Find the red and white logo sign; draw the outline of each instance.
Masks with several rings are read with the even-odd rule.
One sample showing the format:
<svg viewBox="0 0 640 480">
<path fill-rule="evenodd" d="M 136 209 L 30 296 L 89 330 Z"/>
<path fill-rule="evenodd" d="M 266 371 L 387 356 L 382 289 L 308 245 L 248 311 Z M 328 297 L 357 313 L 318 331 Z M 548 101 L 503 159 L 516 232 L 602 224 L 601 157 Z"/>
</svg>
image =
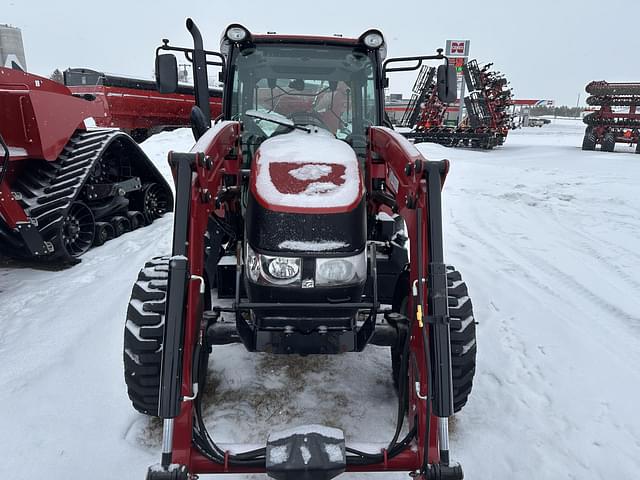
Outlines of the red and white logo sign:
<svg viewBox="0 0 640 480">
<path fill-rule="evenodd" d="M 464 42 L 452 42 L 451 45 L 451 49 L 450 53 L 453 54 L 464 54 L 465 52 L 465 46 Z"/>
<path fill-rule="evenodd" d="M 447 40 L 446 45 L 446 51 L 448 56 L 464 57 L 468 56 L 469 44 L 469 40 Z"/>
</svg>

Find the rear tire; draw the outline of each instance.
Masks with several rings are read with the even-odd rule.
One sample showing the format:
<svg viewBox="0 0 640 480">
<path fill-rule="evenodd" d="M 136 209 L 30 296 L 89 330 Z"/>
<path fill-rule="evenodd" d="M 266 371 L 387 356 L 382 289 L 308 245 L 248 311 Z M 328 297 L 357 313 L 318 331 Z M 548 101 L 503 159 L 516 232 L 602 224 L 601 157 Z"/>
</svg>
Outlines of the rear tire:
<svg viewBox="0 0 640 480">
<path fill-rule="evenodd" d="M 597 142 L 597 138 L 595 134 L 594 134 L 590 131 L 589 131 L 585 133 L 583 140 L 582 146 L 582 150 L 588 151 L 592 151 L 595 150 Z"/>
<path fill-rule="evenodd" d="M 452 370 L 454 412 L 459 412 L 467 402 L 472 389 L 476 363 L 476 330 L 471 299 L 468 294 L 468 289 L 459 272 L 452 266 L 447 266 L 448 300 L 449 306 Z M 399 349 L 393 348 L 391 350 L 393 379 L 395 388 L 398 389 L 401 359 Z M 404 297 L 397 307 L 397 311 L 406 316 L 407 297 Z"/>
<path fill-rule="evenodd" d="M 612 133 L 608 133 L 606 134 L 605 134 L 603 139 L 601 149 L 606 152 L 613 152 L 615 148 L 615 137 Z"/>
<path fill-rule="evenodd" d="M 132 290 L 124 332 L 124 375 L 129 397 L 134 408 L 141 413 L 152 416 L 157 416 L 162 350 L 163 330 L 169 263 L 169 256 L 161 256 L 148 261 L 140 272 Z"/>
</svg>

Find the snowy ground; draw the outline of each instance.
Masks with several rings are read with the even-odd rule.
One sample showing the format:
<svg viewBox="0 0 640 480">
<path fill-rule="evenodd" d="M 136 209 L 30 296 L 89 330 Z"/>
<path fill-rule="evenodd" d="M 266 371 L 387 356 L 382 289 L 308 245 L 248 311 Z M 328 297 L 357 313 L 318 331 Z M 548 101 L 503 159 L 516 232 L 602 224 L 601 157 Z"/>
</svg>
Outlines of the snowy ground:
<svg viewBox="0 0 640 480">
<path fill-rule="evenodd" d="M 640 419 L 636 406 L 640 382 L 640 157 L 618 145 L 616 154 L 580 151 L 583 124 L 560 119 L 546 127 L 512 132 L 505 147 L 487 153 L 423 144 L 419 148 L 433 159 L 448 157 L 453 165 L 445 190 L 445 221 L 448 261 L 461 269 L 470 287 L 478 322 L 478 370 L 471 400 L 453 424 L 452 455 L 463 464 L 468 479 L 632 479 L 640 473 Z M 133 412 L 129 404 L 122 376 L 121 348 L 123 324 L 130 287 L 142 262 L 153 255 L 169 251 L 170 215 L 145 229 L 130 233 L 88 253 L 80 265 L 64 271 L 39 271 L 10 264 L 0 267 L 0 449 L 5 453 L 0 466 L 0 477 L 24 479 L 143 479 L 148 464 L 158 462 L 159 425 Z M 395 400 L 391 384 L 388 350 L 371 347 L 365 354 L 300 359 L 248 354 L 239 345 L 218 348 L 211 361 L 208 420 L 215 439 L 262 443 L 269 429 L 314 422 L 346 428 L 348 441 L 388 441 L 394 420 Z M 187 149 L 192 144 L 189 130 L 156 135 L 142 145 L 165 172 L 165 151 Z M 385 474 L 369 478 L 409 478 L 404 474 Z M 339 478 L 367 478 L 361 474 Z"/>
</svg>

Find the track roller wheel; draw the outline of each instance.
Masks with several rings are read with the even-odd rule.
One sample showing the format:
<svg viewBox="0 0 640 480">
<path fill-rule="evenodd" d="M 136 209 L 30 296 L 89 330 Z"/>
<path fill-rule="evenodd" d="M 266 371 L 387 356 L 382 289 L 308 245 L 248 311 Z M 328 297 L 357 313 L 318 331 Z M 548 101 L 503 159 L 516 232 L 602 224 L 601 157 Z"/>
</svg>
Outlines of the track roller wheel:
<svg viewBox="0 0 640 480">
<path fill-rule="evenodd" d="M 96 222 L 95 227 L 95 234 L 93 244 L 95 246 L 101 246 L 107 241 L 114 237 L 114 231 L 113 227 L 110 223 L 106 222 Z"/>
<path fill-rule="evenodd" d="M 154 257 L 142 268 L 133 287 L 128 308 L 124 332 L 124 375 L 129 397 L 134 408 L 145 415 L 157 416 L 160 378 L 164 318 L 169 265 L 169 256 Z"/>
<path fill-rule="evenodd" d="M 585 134 L 583 140 L 582 146 L 582 150 L 588 151 L 592 151 L 595 150 L 597 142 L 597 138 L 595 134 L 591 132 L 593 131 L 588 130 Z"/>
<path fill-rule="evenodd" d="M 71 204 L 64 218 L 60 224 L 59 231 L 59 239 L 61 248 L 65 250 L 69 257 L 75 258 L 79 257 L 88 251 L 93 244 L 95 233 L 95 220 L 92 211 L 88 206 L 81 202 L 76 201 Z"/>
<path fill-rule="evenodd" d="M 134 230 L 145 225 L 145 220 L 144 216 L 141 212 L 137 211 L 127 211 L 127 217 L 130 223 L 130 230 Z"/>
<path fill-rule="evenodd" d="M 601 147 L 602 151 L 609 152 L 613 152 L 615 148 L 615 143 L 616 143 L 614 134 L 612 133 L 606 133 L 603 138 Z"/>
<path fill-rule="evenodd" d="M 117 237 L 131 230 L 131 224 L 128 218 L 124 216 L 115 216 L 111 218 L 110 223 L 112 225 L 114 232 L 114 236 Z"/>
<path fill-rule="evenodd" d="M 454 411 L 459 412 L 465 405 L 471 392 L 476 363 L 476 331 L 471 299 L 468 294 L 468 289 L 459 272 L 452 266 L 447 266 L 448 298 L 449 308 L 453 387 L 454 403 Z M 398 389 L 401 360 L 399 351 L 392 347 L 391 351 L 394 386 Z M 400 313 L 406 315 L 407 297 L 405 296 L 399 305 L 395 306 Z M 404 288 L 408 290 L 408 285 Z"/>
<path fill-rule="evenodd" d="M 144 185 L 142 189 L 135 197 L 132 205 L 136 210 L 141 211 L 147 224 L 152 223 L 155 219 L 160 217 L 170 209 L 168 192 L 160 185 L 156 183 L 149 183 Z"/>
</svg>

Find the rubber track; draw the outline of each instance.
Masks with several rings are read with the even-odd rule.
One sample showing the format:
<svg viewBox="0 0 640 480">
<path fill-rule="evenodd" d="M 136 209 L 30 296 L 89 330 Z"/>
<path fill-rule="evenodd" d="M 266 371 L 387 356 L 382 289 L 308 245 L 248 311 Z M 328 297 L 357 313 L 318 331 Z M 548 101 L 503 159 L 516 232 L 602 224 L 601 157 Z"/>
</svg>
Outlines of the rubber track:
<svg viewBox="0 0 640 480">
<path fill-rule="evenodd" d="M 92 169 L 100 159 L 106 147 L 112 138 L 122 134 L 118 130 L 104 130 L 78 131 L 67 143 L 58 159 L 52 162 L 40 161 L 37 169 L 29 168 L 13 184 L 11 189 L 21 195 L 21 203 L 27 215 L 38 221 L 38 229 L 45 240 L 54 246 L 54 254 L 48 258 L 63 258 L 67 256 L 66 250 L 58 237 L 61 223 L 71 205 L 78 197 Z"/>
<path fill-rule="evenodd" d="M 169 256 L 157 257 L 146 263 L 139 273 L 137 280 L 134 284 L 127 312 L 127 318 L 124 331 L 124 373 L 129 397 L 134 408 L 145 415 L 157 416 L 162 348 L 162 340 L 165 312 L 166 293 L 168 278 Z"/>
</svg>

